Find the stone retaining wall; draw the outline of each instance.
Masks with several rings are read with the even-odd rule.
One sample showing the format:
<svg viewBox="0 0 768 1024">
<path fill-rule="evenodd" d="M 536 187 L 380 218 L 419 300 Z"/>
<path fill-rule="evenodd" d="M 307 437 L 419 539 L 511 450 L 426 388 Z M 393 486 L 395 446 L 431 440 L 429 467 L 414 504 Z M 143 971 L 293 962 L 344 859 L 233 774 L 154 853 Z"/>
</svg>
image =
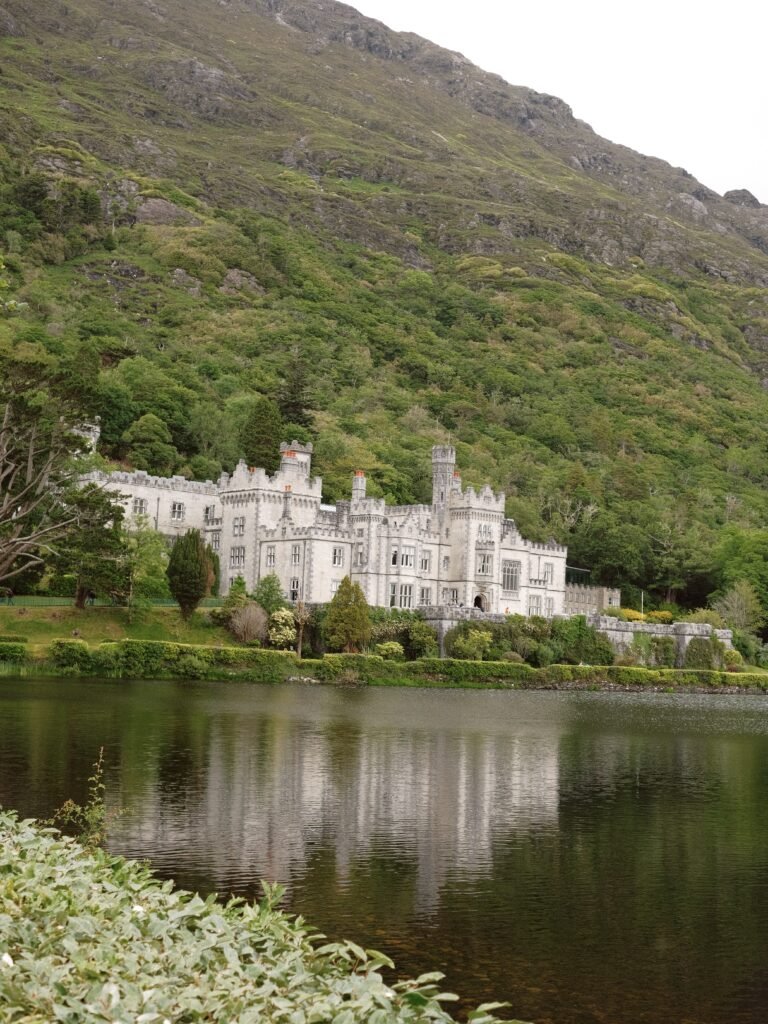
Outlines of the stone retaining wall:
<svg viewBox="0 0 768 1024">
<path fill-rule="evenodd" d="M 684 663 L 686 650 L 691 640 L 695 637 L 709 639 L 714 638 L 719 640 L 728 648 L 732 648 L 732 631 L 725 629 L 715 629 L 707 623 L 679 622 L 666 625 L 656 623 L 623 621 L 609 616 L 595 615 L 587 617 L 589 624 L 606 635 L 618 653 L 626 653 L 631 646 L 634 636 L 638 634 L 653 637 L 672 637 L 676 642 L 676 664 L 681 667 Z"/>
</svg>

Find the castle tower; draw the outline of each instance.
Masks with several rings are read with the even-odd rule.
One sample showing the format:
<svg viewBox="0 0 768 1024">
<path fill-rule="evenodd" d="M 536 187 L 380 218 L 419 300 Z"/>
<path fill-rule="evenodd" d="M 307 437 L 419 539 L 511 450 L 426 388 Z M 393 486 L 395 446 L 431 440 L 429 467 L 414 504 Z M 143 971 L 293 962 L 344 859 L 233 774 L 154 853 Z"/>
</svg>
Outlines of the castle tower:
<svg viewBox="0 0 768 1024">
<path fill-rule="evenodd" d="M 288 473 L 296 479 L 302 478 L 309 479 L 313 447 L 311 443 L 304 445 L 295 440 L 289 443 L 280 443 L 280 452 L 281 458 L 280 469 L 281 473 Z"/>
<path fill-rule="evenodd" d="M 432 470 L 433 484 L 432 503 L 435 508 L 440 508 L 444 507 L 453 488 L 456 454 L 454 446 L 433 446 L 432 451 Z"/>
</svg>

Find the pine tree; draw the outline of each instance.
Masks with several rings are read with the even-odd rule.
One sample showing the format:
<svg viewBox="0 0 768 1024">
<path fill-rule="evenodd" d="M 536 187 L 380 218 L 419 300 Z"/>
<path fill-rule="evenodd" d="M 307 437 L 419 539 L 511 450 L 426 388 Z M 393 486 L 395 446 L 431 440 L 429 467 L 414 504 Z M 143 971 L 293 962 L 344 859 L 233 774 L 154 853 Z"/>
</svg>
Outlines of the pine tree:
<svg viewBox="0 0 768 1024">
<path fill-rule="evenodd" d="M 342 650 L 348 653 L 355 653 L 370 641 L 371 631 L 370 609 L 362 590 L 358 583 L 352 583 L 350 577 L 346 575 L 329 605 L 325 621 L 325 631 L 327 644 L 331 649 Z"/>
<path fill-rule="evenodd" d="M 166 571 L 172 595 L 179 605 L 183 619 L 188 619 L 201 601 L 209 591 L 213 578 L 213 571 L 203 538 L 198 530 L 189 530 L 185 535 L 177 539 L 172 548 L 168 566 Z"/>
<path fill-rule="evenodd" d="M 255 402 L 240 431 L 240 446 L 244 457 L 248 465 L 262 467 L 272 474 L 276 471 L 280 464 L 279 449 L 283 425 L 279 409 L 274 401 L 265 397 L 260 397 Z"/>
</svg>

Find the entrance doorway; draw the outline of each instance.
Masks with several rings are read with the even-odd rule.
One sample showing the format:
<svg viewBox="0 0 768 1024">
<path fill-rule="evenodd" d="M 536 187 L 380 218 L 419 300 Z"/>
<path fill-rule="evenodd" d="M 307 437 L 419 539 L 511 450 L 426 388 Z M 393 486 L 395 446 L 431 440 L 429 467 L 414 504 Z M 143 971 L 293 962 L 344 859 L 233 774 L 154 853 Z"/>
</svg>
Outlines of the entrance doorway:
<svg viewBox="0 0 768 1024">
<path fill-rule="evenodd" d="M 487 603 L 486 599 L 484 595 L 478 594 L 474 601 L 474 607 L 480 610 L 485 612 L 487 609 Z"/>
</svg>

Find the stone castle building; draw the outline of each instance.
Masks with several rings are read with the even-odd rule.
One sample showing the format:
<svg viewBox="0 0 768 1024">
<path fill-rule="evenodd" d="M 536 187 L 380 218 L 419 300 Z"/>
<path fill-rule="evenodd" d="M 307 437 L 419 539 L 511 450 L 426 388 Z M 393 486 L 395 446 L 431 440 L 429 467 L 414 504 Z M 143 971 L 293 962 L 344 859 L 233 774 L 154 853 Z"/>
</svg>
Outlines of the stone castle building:
<svg viewBox="0 0 768 1024">
<path fill-rule="evenodd" d="M 505 517 L 505 497 L 486 484 L 478 490 L 463 486 L 453 446 L 435 446 L 432 451 L 432 503 L 397 507 L 366 494 L 366 476 L 358 471 L 353 478 L 350 499 L 329 506 L 321 501 L 322 480 L 311 475 L 312 445 L 295 442 L 280 445 L 281 463 L 274 476 L 240 462 L 232 474 L 223 474 L 217 483 L 189 481 L 182 477 L 160 478 L 141 472 L 96 473 L 88 477 L 124 496 L 128 524 L 144 516 L 156 530 L 171 538 L 198 527 L 221 560 L 221 593 L 226 593 L 236 577 L 243 577 L 250 592 L 264 575 L 276 574 L 289 601 L 329 602 L 346 574 L 361 586 L 369 605 L 410 609 L 444 606 L 494 613 L 553 616 L 602 610 L 598 603 L 619 605 L 618 591 L 566 586 L 566 547 L 553 543 L 535 543 L 520 536 L 514 521 Z"/>
</svg>

